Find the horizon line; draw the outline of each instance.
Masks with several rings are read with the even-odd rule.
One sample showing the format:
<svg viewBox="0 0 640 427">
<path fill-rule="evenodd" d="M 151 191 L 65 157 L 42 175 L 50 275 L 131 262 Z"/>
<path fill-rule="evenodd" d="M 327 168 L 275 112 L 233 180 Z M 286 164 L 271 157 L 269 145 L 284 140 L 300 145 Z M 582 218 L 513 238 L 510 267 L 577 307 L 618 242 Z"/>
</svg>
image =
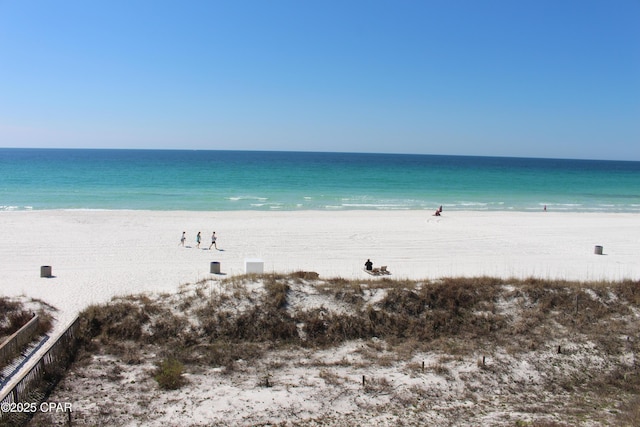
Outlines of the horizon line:
<svg viewBox="0 0 640 427">
<path fill-rule="evenodd" d="M 639 160 L 605 159 L 583 158 L 551 157 L 504 155 L 455 154 L 436 154 L 422 153 L 400 152 L 369 152 L 347 151 L 328 151 L 308 150 L 260 149 L 238 149 L 234 150 L 230 149 L 194 148 L 147 148 L 99 147 L 6 147 L 0 146 L 0 150 L 61 150 L 112 151 L 192 151 L 215 152 L 243 152 L 266 153 L 297 153 L 320 154 L 338 154 L 361 155 L 382 155 L 405 156 L 453 157 L 468 157 L 491 158 L 525 159 L 536 160 L 560 160 L 583 161 L 604 161 L 634 163 L 640 162 Z"/>
</svg>

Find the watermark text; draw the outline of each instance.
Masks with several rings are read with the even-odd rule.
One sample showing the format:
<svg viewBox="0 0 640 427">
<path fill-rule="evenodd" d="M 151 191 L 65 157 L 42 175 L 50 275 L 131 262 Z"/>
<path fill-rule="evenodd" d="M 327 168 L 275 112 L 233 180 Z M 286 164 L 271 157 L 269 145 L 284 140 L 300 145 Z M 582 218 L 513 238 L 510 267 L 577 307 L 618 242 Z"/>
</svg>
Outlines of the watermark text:
<svg viewBox="0 0 640 427">
<path fill-rule="evenodd" d="M 73 406 L 71 402 L 44 402 L 40 403 L 32 402 L 3 402 L 0 406 L 0 411 L 3 413 L 34 413 L 39 412 L 50 413 L 73 412 Z"/>
</svg>

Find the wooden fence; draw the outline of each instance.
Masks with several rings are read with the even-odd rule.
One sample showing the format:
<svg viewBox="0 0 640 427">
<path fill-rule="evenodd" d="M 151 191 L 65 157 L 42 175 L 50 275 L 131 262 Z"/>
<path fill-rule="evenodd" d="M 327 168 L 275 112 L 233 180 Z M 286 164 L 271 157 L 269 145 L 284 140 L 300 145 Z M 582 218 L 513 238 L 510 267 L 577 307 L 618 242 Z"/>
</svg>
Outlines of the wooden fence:
<svg viewBox="0 0 640 427">
<path fill-rule="evenodd" d="M 74 320 L 30 370 L 23 375 L 11 390 L 4 391 L 0 397 L 0 403 L 3 409 L 0 413 L 0 426 L 20 426 L 26 424 L 34 414 L 26 412 L 13 412 L 9 410 L 19 403 L 25 404 L 35 404 L 39 407 L 69 366 L 76 352 L 78 340 L 77 333 L 79 322 L 78 316 Z"/>
<path fill-rule="evenodd" d="M 0 347 L 0 366 L 4 366 L 6 362 L 12 359 L 19 354 L 20 350 L 30 342 L 32 341 L 33 337 L 37 330 L 39 319 L 37 315 L 34 315 L 31 320 L 24 325 L 7 339 Z"/>
</svg>

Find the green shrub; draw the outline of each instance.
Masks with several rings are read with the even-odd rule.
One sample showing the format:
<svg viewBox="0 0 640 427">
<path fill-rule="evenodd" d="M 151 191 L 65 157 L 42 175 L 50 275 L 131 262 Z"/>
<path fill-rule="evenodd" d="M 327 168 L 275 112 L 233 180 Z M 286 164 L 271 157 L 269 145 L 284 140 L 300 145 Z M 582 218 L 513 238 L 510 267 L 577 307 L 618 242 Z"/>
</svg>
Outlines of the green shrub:
<svg viewBox="0 0 640 427">
<path fill-rule="evenodd" d="M 174 390 L 179 388 L 186 383 L 182 375 L 184 368 L 183 364 L 178 360 L 174 358 L 167 358 L 160 363 L 156 371 L 154 379 L 158 382 L 160 388 L 167 390 Z"/>
</svg>

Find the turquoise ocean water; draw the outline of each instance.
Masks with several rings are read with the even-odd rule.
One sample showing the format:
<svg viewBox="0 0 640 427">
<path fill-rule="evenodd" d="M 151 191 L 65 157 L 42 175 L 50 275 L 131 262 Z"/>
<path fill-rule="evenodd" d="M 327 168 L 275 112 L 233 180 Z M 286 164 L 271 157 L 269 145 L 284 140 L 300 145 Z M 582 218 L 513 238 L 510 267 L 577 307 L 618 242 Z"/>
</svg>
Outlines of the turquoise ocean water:
<svg viewBox="0 0 640 427">
<path fill-rule="evenodd" d="M 640 212 L 640 162 L 569 160 L 486 157 L 330 153 L 160 150 L 5 149 L 0 149 L 0 210 L 81 209 L 190 210 L 280 210 L 435 209 L 442 204 L 445 210 L 538 211 L 545 205 L 552 211 L 598 212 Z"/>
</svg>

